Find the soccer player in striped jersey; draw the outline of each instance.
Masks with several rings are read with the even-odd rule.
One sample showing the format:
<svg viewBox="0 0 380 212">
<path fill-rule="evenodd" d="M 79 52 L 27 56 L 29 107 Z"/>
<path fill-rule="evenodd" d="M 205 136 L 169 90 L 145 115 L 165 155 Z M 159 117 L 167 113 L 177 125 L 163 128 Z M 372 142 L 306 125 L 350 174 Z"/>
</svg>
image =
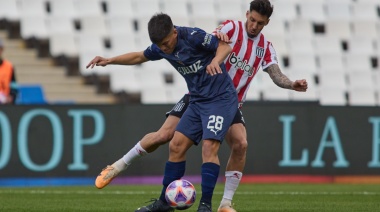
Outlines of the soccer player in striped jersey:
<svg viewBox="0 0 380 212">
<path fill-rule="evenodd" d="M 234 211 L 231 204 L 233 197 L 242 177 L 242 173 L 245 165 L 246 151 L 248 145 L 244 119 L 240 110 L 244 102 L 251 81 L 261 67 L 268 73 L 275 84 L 282 88 L 303 92 L 307 90 L 307 84 L 306 80 L 300 80 L 292 81 L 282 73 L 278 65 L 276 54 L 272 45 L 261 32 L 264 27 L 269 23 L 269 19 L 273 11 L 273 7 L 268 0 L 253 0 L 250 4 L 250 8 L 246 14 L 247 22 L 235 21 L 226 21 L 213 32 L 220 40 L 229 41 L 232 51 L 225 60 L 226 67 L 238 94 L 239 106 L 239 111 L 236 115 L 225 138 L 231 150 L 225 173 L 226 177 L 224 195 L 219 207 L 218 212 Z M 189 96 L 185 95 L 173 108 L 167 115 L 167 119 L 159 130 L 146 135 L 125 155 L 110 166 L 108 166 L 101 172 L 96 181 L 96 186 L 101 189 L 113 180 L 119 173 L 127 168 L 134 160 L 154 151 L 160 146 L 168 142 L 173 136 L 175 128 L 187 107 L 189 103 Z M 213 75 L 218 74 L 211 70 L 208 74 Z"/>
</svg>

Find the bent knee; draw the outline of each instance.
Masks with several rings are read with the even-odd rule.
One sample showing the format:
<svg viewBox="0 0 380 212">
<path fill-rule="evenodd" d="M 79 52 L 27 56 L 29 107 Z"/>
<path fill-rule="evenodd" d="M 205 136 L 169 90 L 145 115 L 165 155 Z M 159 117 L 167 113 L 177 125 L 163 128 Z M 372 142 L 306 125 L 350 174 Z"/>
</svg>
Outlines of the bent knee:
<svg viewBox="0 0 380 212">
<path fill-rule="evenodd" d="M 158 134 L 158 140 L 157 140 L 159 144 L 163 144 L 168 142 L 173 138 L 174 134 L 175 133 L 168 130 L 161 130 L 163 131 L 159 131 Z"/>
<path fill-rule="evenodd" d="M 203 157 L 214 157 L 218 155 L 218 151 L 220 146 L 220 142 L 218 141 L 203 141 L 202 148 L 202 153 Z"/>
<path fill-rule="evenodd" d="M 177 141 L 173 140 L 169 143 L 169 149 L 170 153 L 178 154 L 182 154 L 181 155 L 185 153 L 183 152 L 187 152 L 186 151 L 183 145 L 181 145 L 181 143 Z"/>
<path fill-rule="evenodd" d="M 246 151 L 248 147 L 248 143 L 246 139 L 242 139 L 234 141 L 232 143 L 232 150 L 236 152 L 246 152 Z"/>
</svg>

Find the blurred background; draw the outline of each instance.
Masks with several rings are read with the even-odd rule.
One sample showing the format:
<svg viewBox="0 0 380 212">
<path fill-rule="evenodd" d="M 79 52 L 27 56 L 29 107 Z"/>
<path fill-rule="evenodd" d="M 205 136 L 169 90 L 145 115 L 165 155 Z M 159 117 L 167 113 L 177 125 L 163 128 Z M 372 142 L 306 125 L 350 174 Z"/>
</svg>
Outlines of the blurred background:
<svg viewBox="0 0 380 212">
<path fill-rule="evenodd" d="M 196 26 L 211 32 L 222 21 L 228 19 L 245 20 L 245 13 L 249 8 L 249 0 L 67 0 L 0 0 L 0 35 L 5 44 L 4 57 L 14 63 L 18 83 L 40 85 L 47 103 L 123 103 L 128 102 L 148 104 L 155 103 L 175 103 L 186 90 L 184 81 L 167 62 L 163 61 L 146 63 L 140 66 L 131 67 L 113 66 L 90 69 L 84 68 L 95 55 L 109 57 L 132 51 L 143 50 L 151 43 L 147 34 L 147 23 L 152 14 L 161 11 L 170 14 L 175 25 Z M 277 53 L 282 71 L 292 79 L 306 78 L 309 83 L 308 93 L 297 93 L 277 88 L 266 74 L 261 73 L 254 79 L 246 101 L 315 101 L 323 105 L 380 105 L 380 70 L 379 66 L 380 44 L 380 1 L 372 0 L 273 0 L 274 11 L 269 24 L 262 32 L 272 42 Z"/>
<path fill-rule="evenodd" d="M 147 22 L 152 15 L 160 11 L 170 14 L 175 25 L 195 26 L 211 32 L 225 19 L 245 20 L 245 14 L 249 7 L 250 0 L 0 0 L 0 37 L 4 45 L 3 57 L 13 63 L 18 86 L 18 96 L 14 105 L 0 106 L 1 145 L 0 158 L 0 185 L 32 184 L 27 177 L 79 177 L 89 181 L 72 181 L 92 184 L 93 179 L 104 166 L 120 157 L 146 133 L 158 129 L 164 121 L 164 115 L 187 91 L 185 80 L 165 61 L 148 62 L 138 66 L 111 66 L 86 69 L 86 65 L 96 56 L 110 57 L 133 51 L 143 51 L 151 44 L 147 33 Z M 262 31 L 275 48 L 282 71 L 291 79 L 307 79 L 309 88 L 305 94 L 278 88 L 266 73 L 260 71 L 253 80 L 243 109 L 247 123 L 248 137 L 251 147 L 247 164 L 247 176 L 287 175 L 330 176 L 319 180 L 331 182 L 338 176 L 363 176 L 358 181 L 380 182 L 380 0 L 272 0 L 274 11 L 269 24 Z M 166 162 L 167 148 L 161 149 L 137 164 L 151 168 L 128 172 L 131 176 L 149 175 L 161 175 L 163 167 L 153 165 Z M 224 145 L 222 161 L 227 162 L 228 148 Z M 199 150 L 194 150 L 191 157 L 199 159 Z M 279 178 L 247 178 L 256 181 Z M 195 167 L 189 174 L 198 174 Z M 281 178 L 290 181 L 301 178 Z M 46 185 L 55 182 L 43 181 Z M 358 179 L 347 177 L 342 180 Z"/>
</svg>

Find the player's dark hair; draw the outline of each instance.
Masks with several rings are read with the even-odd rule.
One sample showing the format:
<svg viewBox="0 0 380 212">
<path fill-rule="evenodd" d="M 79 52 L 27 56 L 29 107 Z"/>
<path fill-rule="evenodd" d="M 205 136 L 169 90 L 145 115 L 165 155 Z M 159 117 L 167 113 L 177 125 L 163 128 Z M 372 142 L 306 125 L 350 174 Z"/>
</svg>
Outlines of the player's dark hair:
<svg viewBox="0 0 380 212">
<path fill-rule="evenodd" d="M 148 31 L 151 42 L 156 44 L 162 41 L 173 29 L 173 24 L 171 19 L 169 15 L 162 13 L 158 13 L 151 17 L 151 18 L 149 22 L 148 23 Z"/>
<path fill-rule="evenodd" d="M 273 4 L 272 6 L 269 0 L 253 0 L 250 4 L 250 12 L 255 11 L 259 13 L 260 15 L 267 16 L 269 19 L 273 12 Z"/>
</svg>

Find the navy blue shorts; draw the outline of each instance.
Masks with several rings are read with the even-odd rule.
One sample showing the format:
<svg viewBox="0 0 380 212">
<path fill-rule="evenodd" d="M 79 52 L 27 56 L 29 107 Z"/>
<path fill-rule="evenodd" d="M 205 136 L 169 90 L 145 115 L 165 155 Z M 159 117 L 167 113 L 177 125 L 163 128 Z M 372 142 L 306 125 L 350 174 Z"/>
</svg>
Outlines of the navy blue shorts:
<svg viewBox="0 0 380 212">
<path fill-rule="evenodd" d="M 227 132 L 233 121 L 235 116 L 238 111 L 238 105 L 237 98 L 230 95 L 236 95 L 236 93 L 230 93 L 219 97 L 210 101 L 194 102 L 190 102 L 186 110 L 183 114 L 178 125 L 177 126 L 176 131 L 180 132 L 186 136 L 190 139 L 197 145 L 198 145 L 200 141 L 208 139 L 215 140 L 222 142 Z"/>
<path fill-rule="evenodd" d="M 180 118 L 182 117 L 188 106 L 190 102 L 190 96 L 189 94 L 185 94 L 181 99 L 180 101 L 176 103 L 176 104 L 170 111 L 166 113 L 166 116 L 172 115 L 177 117 Z M 231 125 L 239 123 L 243 124 L 245 127 L 245 123 L 242 111 L 239 108 L 238 111 L 236 113 Z"/>
</svg>

